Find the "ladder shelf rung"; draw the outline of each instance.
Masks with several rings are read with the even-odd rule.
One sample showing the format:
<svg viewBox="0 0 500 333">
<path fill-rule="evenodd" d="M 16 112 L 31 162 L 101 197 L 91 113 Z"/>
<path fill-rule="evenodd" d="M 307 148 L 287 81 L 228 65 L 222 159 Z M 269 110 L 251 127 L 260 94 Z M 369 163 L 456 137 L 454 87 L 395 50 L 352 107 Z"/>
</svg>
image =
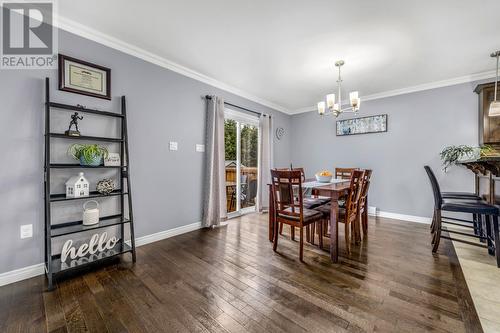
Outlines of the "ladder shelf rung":
<svg viewBox="0 0 500 333">
<path fill-rule="evenodd" d="M 75 111 L 88 113 L 106 116 L 114 117 L 123 118 L 122 114 L 107 111 L 103 111 L 96 109 L 90 109 L 83 107 L 65 104 L 59 103 L 49 102 L 49 106 L 53 108 L 56 108 L 71 111 Z"/>
<path fill-rule="evenodd" d="M 128 195 L 128 192 L 123 192 L 120 190 L 115 190 L 109 194 L 105 195 L 100 193 L 96 191 L 89 192 L 89 196 L 73 198 L 67 198 L 65 193 L 51 194 L 50 197 L 50 201 L 53 202 L 67 201 L 76 200 L 80 200 L 92 198 L 102 198 L 118 196 L 122 195 Z"/>
<path fill-rule="evenodd" d="M 126 166 L 106 166 L 102 165 L 98 166 L 83 166 L 79 164 L 56 163 L 52 163 L 48 166 L 51 168 L 59 169 L 74 168 L 84 168 L 91 169 L 110 168 L 126 168 Z"/>
<path fill-rule="evenodd" d="M 52 138 L 68 139 L 73 140 L 84 140 L 99 141 L 112 142 L 116 142 L 121 143 L 119 142 L 124 142 L 124 140 L 120 138 L 101 137 L 93 136 L 70 136 L 65 134 L 57 133 L 51 133 L 48 135 Z"/>
<path fill-rule="evenodd" d="M 51 238 L 59 237 L 71 234 L 83 232 L 118 225 L 129 223 L 131 222 L 131 220 L 122 218 L 121 214 L 117 214 L 100 218 L 99 223 L 94 225 L 86 226 L 82 224 L 82 220 L 64 223 L 51 225 Z"/>
</svg>

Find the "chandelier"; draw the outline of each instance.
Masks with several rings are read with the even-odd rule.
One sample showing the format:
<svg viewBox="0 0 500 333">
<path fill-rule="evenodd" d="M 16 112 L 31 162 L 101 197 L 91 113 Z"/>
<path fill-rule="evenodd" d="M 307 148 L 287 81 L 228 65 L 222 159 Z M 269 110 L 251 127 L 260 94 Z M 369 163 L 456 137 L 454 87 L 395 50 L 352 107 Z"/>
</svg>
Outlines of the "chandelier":
<svg viewBox="0 0 500 333">
<path fill-rule="evenodd" d="M 326 95 L 326 104 L 324 100 L 317 104 L 318 110 L 319 115 L 333 115 L 337 118 L 341 113 L 348 112 L 357 113 L 360 107 L 361 100 L 358 95 L 358 91 L 354 91 L 349 93 L 350 106 L 342 109 L 341 86 L 342 82 L 341 73 L 341 67 L 346 63 L 342 60 L 340 60 L 335 62 L 335 66 L 338 67 L 338 101 L 336 104 L 336 96 L 334 93 Z M 328 111 L 326 110 L 328 107 Z"/>
</svg>

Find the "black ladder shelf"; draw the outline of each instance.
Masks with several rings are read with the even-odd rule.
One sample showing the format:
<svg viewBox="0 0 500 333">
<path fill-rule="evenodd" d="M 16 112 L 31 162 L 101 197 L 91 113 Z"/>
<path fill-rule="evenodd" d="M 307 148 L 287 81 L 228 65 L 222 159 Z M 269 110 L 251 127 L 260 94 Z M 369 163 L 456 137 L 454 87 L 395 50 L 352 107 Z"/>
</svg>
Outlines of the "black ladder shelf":
<svg viewBox="0 0 500 333">
<path fill-rule="evenodd" d="M 45 112 L 45 144 L 44 183 L 45 193 L 44 197 L 45 205 L 45 268 L 48 281 L 48 290 L 54 290 L 54 275 L 60 273 L 80 268 L 126 253 L 131 253 L 133 262 L 137 261 L 136 257 L 131 190 L 129 175 L 129 161 L 126 104 L 125 96 L 121 96 L 121 113 L 116 113 L 85 108 L 85 107 L 50 102 L 50 91 L 49 78 L 45 78 L 46 95 Z M 120 188 L 107 195 L 103 195 L 95 191 L 89 193 L 89 196 L 80 198 L 66 198 L 65 194 L 51 193 L 51 169 L 72 169 L 74 168 L 111 169 L 119 170 L 120 174 Z M 109 166 L 87 167 L 74 164 L 51 163 L 51 139 L 89 140 L 114 143 L 120 144 L 121 166 Z M 118 118 L 121 122 L 121 138 L 116 138 L 86 136 L 74 137 L 59 133 L 52 133 L 50 126 L 52 109 L 71 111 Z M 61 262 L 60 254 L 52 254 L 52 240 L 65 236 L 110 227 L 112 226 L 120 226 L 120 240 L 114 248 L 86 256 L 85 260 Z M 91 226 L 84 226 L 81 221 L 70 221 L 62 223 L 52 224 L 51 211 L 58 202 L 69 202 L 93 198 L 106 198 L 120 196 L 120 212 L 114 215 L 100 217 L 99 223 Z M 130 242 L 124 242 L 125 226 L 130 227 Z M 126 203 L 128 207 L 128 217 L 125 213 Z"/>
</svg>

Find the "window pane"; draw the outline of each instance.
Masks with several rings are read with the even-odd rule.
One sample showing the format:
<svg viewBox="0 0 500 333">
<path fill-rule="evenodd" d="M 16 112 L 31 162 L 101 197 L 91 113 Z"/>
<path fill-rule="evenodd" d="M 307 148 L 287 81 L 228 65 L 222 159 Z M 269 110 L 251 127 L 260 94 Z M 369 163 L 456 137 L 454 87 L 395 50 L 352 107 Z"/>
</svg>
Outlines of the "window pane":
<svg viewBox="0 0 500 333">
<path fill-rule="evenodd" d="M 225 121 L 225 169 L 226 185 L 227 207 L 227 212 L 232 212 L 236 211 L 236 189 L 237 155 L 237 149 L 236 145 L 237 141 L 237 136 L 236 121 L 227 119 Z"/>
<path fill-rule="evenodd" d="M 255 206 L 255 199 L 257 192 L 257 181 L 258 159 L 258 127 L 251 125 L 241 124 L 240 144 L 241 164 L 241 208 L 250 207 Z"/>
</svg>

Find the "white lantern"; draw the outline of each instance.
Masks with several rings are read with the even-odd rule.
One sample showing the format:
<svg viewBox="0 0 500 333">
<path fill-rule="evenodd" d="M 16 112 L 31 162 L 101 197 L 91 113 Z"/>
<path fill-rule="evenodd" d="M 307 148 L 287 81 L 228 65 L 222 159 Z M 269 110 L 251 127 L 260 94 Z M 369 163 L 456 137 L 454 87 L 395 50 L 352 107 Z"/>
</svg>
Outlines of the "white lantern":
<svg viewBox="0 0 500 333">
<path fill-rule="evenodd" d="M 82 224 L 86 226 L 91 225 L 93 225 L 99 223 L 99 204 L 96 200 L 91 200 L 86 202 L 83 206 L 84 210 L 83 215 L 83 220 Z M 92 203 L 93 203 L 95 204 L 95 208 L 91 209 L 87 208 L 87 204 Z"/>
<path fill-rule="evenodd" d="M 84 173 L 80 171 L 79 175 L 71 177 L 65 184 L 66 186 L 66 198 L 76 198 L 85 197 L 89 196 L 89 184 L 88 180 L 84 177 Z"/>
</svg>

